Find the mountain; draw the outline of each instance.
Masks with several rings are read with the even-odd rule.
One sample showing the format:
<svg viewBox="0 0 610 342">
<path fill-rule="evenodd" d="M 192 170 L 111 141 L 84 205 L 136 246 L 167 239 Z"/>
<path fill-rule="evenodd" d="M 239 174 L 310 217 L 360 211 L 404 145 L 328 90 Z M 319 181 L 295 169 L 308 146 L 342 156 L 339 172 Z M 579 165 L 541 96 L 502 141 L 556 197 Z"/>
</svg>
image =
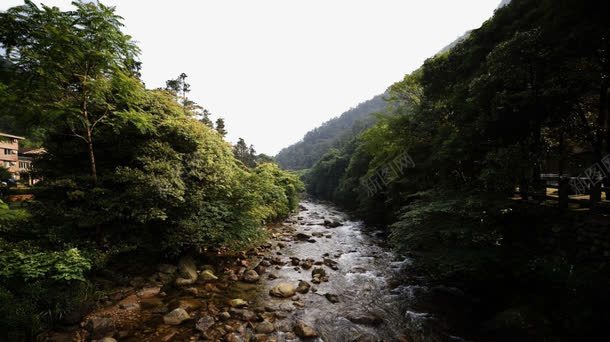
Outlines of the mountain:
<svg viewBox="0 0 610 342">
<path fill-rule="evenodd" d="M 359 132 L 369 127 L 375 122 L 375 117 L 371 114 L 383 111 L 387 105 L 384 99 L 384 94 L 380 94 L 370 99 L 345 112 L 338 117 L 332 119 L 324 123 L 320 126 L 308 132 L 301 141 L 283 149 L 276 155 L 275 160 L 285 169 L 297 170 L 310 168 L 327 152 L 334 147 L 339 147 L 345 140 Z"/>
<path fill-rule="evenodd" d="M 367 101 L 363 102 L 340 115 L 326 122 L 319 127 L 308 132 L 301 141 L 283 149 L 277 154 L 275 158 L 282 168 L 294 170 L 298 170 L 311 168 L 322 156 L 332 148 L 338 147 L 361 131 L 373 125 L 376 119 L 372 114 L 383 111 L 387 105 L 386 101 L 383 98 L 385 94 L 378 95 Z M 468 31 L 438 52 L 440 53 L 447 52 L 470 36 L 471 31 Z M 502 0 L 497 8 L 502 8 L 511 2 L 511 0 Z"/>
</svg>

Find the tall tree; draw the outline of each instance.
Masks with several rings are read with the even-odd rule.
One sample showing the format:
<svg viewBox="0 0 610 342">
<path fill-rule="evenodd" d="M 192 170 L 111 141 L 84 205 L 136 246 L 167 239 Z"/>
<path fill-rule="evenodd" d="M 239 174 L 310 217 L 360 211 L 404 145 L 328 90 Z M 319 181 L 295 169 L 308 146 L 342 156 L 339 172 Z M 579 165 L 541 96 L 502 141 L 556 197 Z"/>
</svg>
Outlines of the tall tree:
<svg viewBox="0 0 610 342">
<path fill-rule="evenodd" d="M 211 117 L 210 119 L 211 113 L 206 109 L 204 109 L 202 113 L 200 121 L 210 128 L 214 128 L 213 121 L 212 123 Z"/>
<path fill-rule="evenodd" d="M 17 68 L 25 72 L 38 84 L 45 85 L 39 89 L 41 98 L 45 99 L 41 107 L 48 120 L 69 128 L 70 135 L 82 141 L 86 147 L 93 184 L 97 184 L 98 176 L 95 151 L 95 133 L 99 127 L 112 121 L 125 112 L 117 106 L 117 102 L 123 101 L 125 95 L 133 95 L 141 85 L 135 77 L 138 72 L 136 58 L 139 52 L 129 36 L 121 32 L 122 18 L 115 14 L 114 8 L 95 3 L 75 2 L 76 10 L 62 13 L 58 8 L 44 6 L 40 8 L 28 0 L 24 5 L 12 8 L 0 15 L 0 41 L 5 49 L 5 58 Z M 120 96 L 115 89 L 122 89 Z"/>
<path fill-rule="evenodd" d="M 216 131 L 223 137 L 225 137 L 227 133 L 226 129 L 225 128 L 225 123 L 223 118 L 218 118 L 216 121 Z"/>
</svg>

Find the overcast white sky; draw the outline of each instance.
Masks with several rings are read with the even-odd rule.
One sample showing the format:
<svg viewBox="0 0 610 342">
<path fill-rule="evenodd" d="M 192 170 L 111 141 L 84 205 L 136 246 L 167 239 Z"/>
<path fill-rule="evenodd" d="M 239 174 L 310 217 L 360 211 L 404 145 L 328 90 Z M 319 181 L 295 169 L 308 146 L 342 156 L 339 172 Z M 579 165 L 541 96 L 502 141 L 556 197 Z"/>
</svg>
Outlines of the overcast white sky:
<svg viewBox="0 0 610 342">
<path fill-rule="evenodd" d="M 166 80 L 185 72 L 191 85 L 191 98 L 211 111 L 215 117 L 225 117 L 229 140 L 234 141 L 241 136 L 259 152 L 274 155 L 282 148 L 300 140 L 305 133 L 329 119 L 384 91 L 387 87 L 418 67 L 428 58 L 469 29 L 477 28 L 492 15 L 500 0 L 284 0 L 222 0 L 210 1 L 104 0 L 104 4 L 116 6 L 118 14 L 124 17 L 125 29 L 138 43 L 142 51 L 143 79 L 149 89 L 164 86 Z M 22 0 L 0 0 L 0 11 L 21 4 Z M 43 0 L 44 4 L 70 8 L 70 0 Z"/>
</svg>

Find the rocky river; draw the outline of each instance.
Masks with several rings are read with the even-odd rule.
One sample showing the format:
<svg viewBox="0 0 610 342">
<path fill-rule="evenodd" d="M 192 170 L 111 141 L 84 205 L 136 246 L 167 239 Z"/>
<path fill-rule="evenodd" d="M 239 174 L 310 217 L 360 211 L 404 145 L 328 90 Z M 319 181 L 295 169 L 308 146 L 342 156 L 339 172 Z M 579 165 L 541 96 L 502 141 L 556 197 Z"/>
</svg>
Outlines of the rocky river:
<svg viewBox="0 0 610 342">
<path fill-rule="evenodd" d="M 155 273 L 132 287 L 109 296 L 103 305 L 89 314 L 76 332 L 54 334 L 49 340 L 100 340 L 105 342 L 118 341 L 300 341 L 429 341 L 458 339 L 443 335 L 433 314 L 423 311 L 420 298 L 424 298 L 429 289 L 421 283 L 405 281 L 405 273 L 412 264 L 409 258 L 397 255 L 384 245 L 380 232 L 370 229 L 328 204 L 311 201 L 302 201 L 299 212 L 282 223 L 268 228 L 269 241 L 254 249 L 231 257 L 194 256 L 182 258 L 177 265 L 159 264 Z"/>
</svg>

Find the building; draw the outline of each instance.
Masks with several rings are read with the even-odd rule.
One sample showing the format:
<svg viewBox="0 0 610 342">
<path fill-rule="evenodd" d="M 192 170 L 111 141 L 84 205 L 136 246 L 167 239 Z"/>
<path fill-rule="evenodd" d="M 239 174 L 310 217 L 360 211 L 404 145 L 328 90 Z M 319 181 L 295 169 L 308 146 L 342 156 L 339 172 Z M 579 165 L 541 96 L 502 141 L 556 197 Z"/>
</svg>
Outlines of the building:
<svg viewBox="0 0 610 342">
<path fill-rule="evenodd" d="M 45 148 L 25 148 L 19 150 L 18 155 L 18 163 L 19 173 L 21 179 L 25 184 L 26 180 L 29 185 L 33 185 L 37 183 L 40 179 L 36 178 L 32 176 L 32 164 L 33 160 L 46 152 Z"/>
<path fill-rule="evenodd" d="M 0 166 L 6 168 L 13 175 L 13 179 L 18 180 L 20 175 L 19 154 L 19 141 L 26 138 L 18 136 L 2 133 L 0 131 Z"/>
</svg>

